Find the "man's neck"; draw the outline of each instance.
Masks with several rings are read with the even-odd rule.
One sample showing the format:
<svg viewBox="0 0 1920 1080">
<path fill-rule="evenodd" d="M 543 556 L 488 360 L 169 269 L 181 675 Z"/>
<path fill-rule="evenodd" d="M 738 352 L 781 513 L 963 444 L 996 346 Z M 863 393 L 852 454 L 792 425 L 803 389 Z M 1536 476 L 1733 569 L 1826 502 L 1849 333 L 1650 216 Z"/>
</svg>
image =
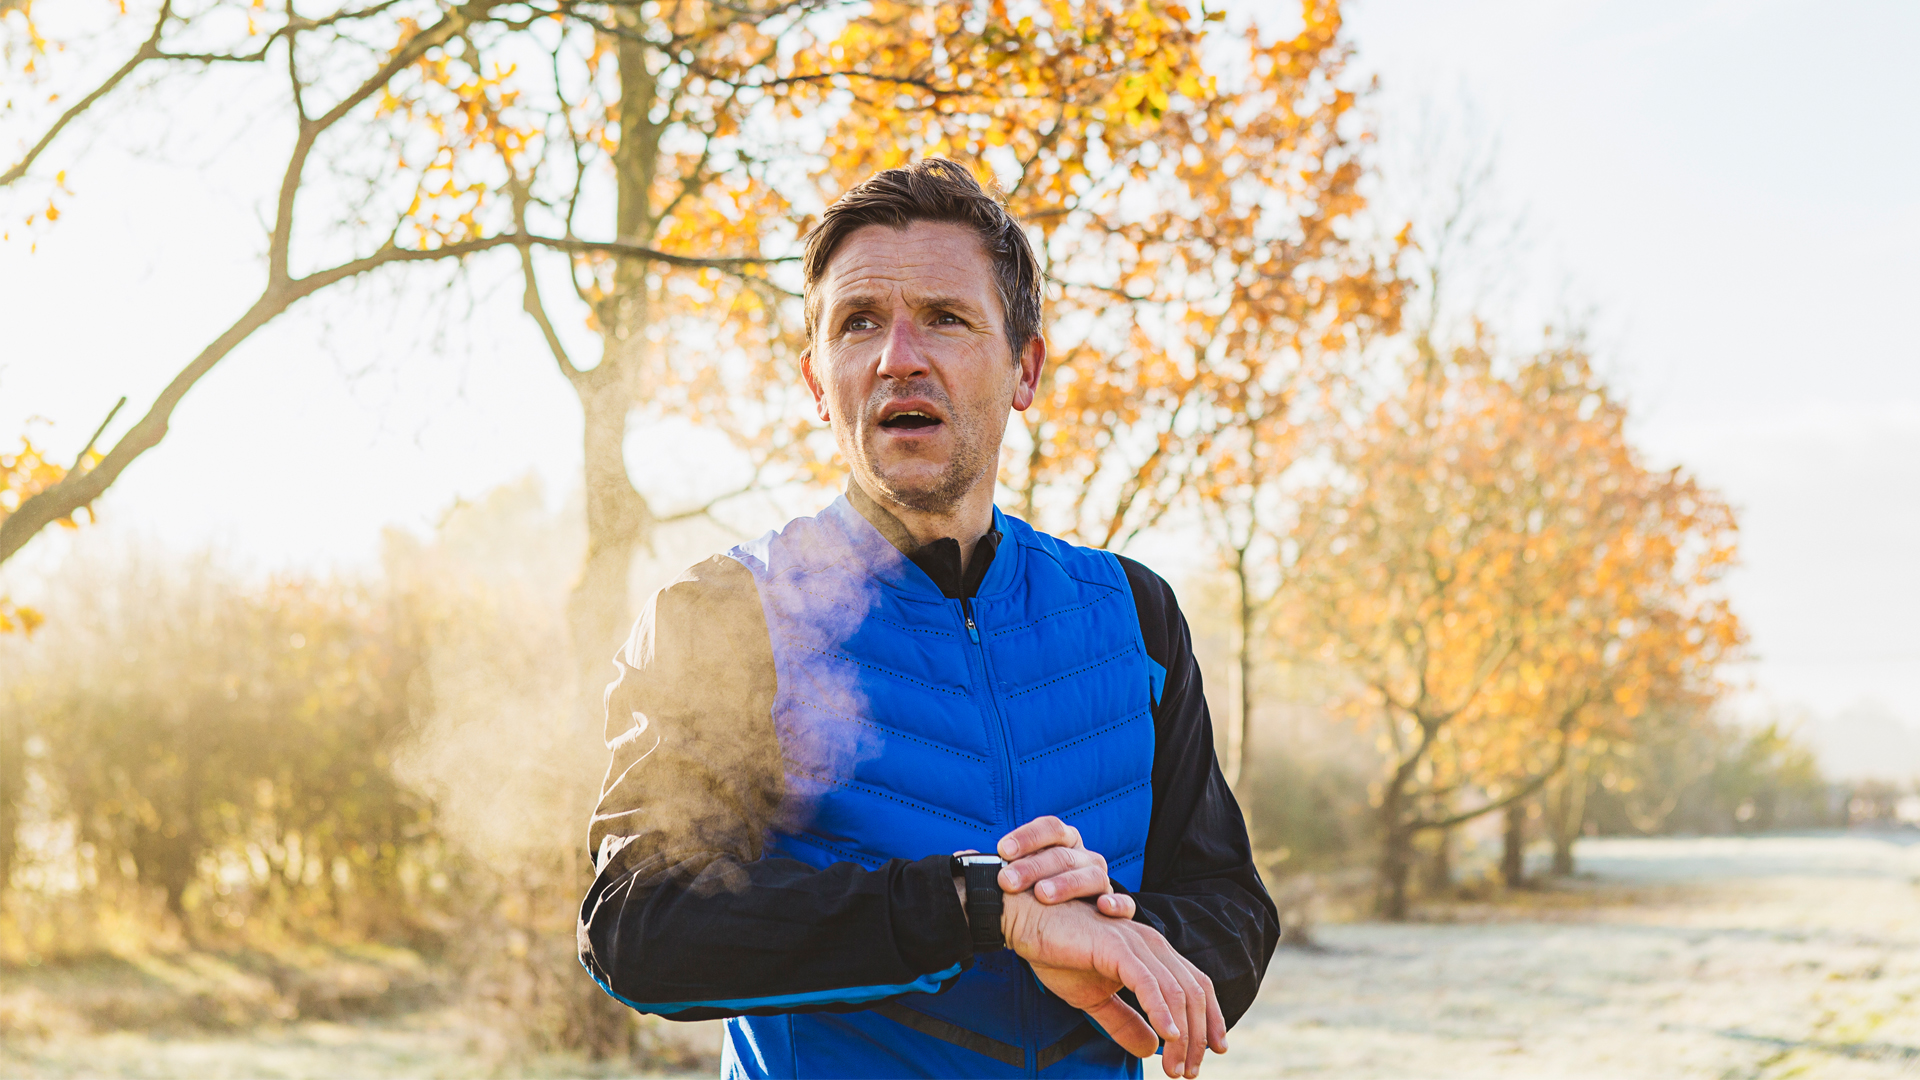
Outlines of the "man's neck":
<svg viewBox="0 0 1920 1080">
<path fill-rule="evenodd" d="M 917 511 L 874 496 L 855 478 L 849 478 L 847 493 L 850 503 L 902 553 L 910 555 L 925 545 L 939 539 L 952 538 L 960 545 L 963 567 L 968 565 L 980 540 L 993 527 L 992 504 L 990 500 L 979 507 L 957 508 L 953 514 L 933 514 Z"/>
</svg>

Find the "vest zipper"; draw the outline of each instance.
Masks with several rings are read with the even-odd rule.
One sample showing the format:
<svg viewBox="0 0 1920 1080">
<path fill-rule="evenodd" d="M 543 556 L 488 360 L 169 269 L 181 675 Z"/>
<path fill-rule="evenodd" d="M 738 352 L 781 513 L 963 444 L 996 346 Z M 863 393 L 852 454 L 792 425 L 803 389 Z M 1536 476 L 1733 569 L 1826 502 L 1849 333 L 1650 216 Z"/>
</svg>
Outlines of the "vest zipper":
<svg viewBox="0 0 1920 1080">
<path fill-rule="evenodd" d="M 1005 718 L 993 691 L 993 682 L 990 666 L 974 615 L 970 599 L 963 595 L 960 600 L 963 617 L 969 638 L 976 646 L 982 677 L 982 688 L 995 730 L 999 737 L 1000 762 L 1003 787 L 1006 793 L 1010 829 L 1022 823 L 1018 817 L 1019 810 L 1014 785 L 1011 736 Z"/>
<path fill-rule="evenodd" d="M 962 595 L 961 608 L 969 638 L 976 646 L 980 661 L 984 691 L 994 724 L 1000 737 L 1000 760 L 1004 789 L 1007 793 L 1009 824 L 1016 827 L 1022 823 L 1014 786 L 1011 733 L 1004 714 L 993 691 L 993 680 L 987 653 L 982 643 L 970 598 Z M 1016 1026 L 1025 1058 L 1023 1073 L 1028 1076 L 1038 1076 L 1032 1064 L 1037 1062 L 1038 1030 L 1037 1016 L 1038 1000 L 1030 979 L 1018 979 L 1015 1006 Z"/>
</svg>

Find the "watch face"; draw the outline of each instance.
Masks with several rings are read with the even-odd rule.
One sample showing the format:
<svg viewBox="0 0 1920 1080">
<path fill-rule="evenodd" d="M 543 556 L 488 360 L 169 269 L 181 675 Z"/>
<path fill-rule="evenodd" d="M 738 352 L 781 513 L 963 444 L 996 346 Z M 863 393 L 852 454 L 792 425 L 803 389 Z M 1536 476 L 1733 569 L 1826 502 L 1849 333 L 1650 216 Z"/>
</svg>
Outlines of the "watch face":
<svg viewBox="0 0 1920 1080">
<path fill-rule="evenodd" d="M 996 855 L 976 854 L 957 856 L 962 866 L 1005 866 L 1005 861 Z"/>
</svg>

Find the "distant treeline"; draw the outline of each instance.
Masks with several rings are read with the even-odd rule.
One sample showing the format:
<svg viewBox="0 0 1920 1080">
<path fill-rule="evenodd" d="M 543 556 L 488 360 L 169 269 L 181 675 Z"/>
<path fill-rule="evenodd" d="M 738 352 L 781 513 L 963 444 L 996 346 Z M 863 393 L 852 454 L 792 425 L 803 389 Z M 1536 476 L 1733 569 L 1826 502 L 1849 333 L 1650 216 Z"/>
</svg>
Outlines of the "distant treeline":
<svg viewBox="0 0 1920 1080">
<path fill-rule="evenodd" d="M 1823 778 L 1811 751 L 1778 724 L 1755 726 L 1693 714 L 1648 718 L 1648 742 L 1614 748 L 1604 761 L 1578 778 L 1585 791 L 1574 803 L 1578 817 L 1566 831 L 1574 836 L 1732 835 L 1782 829 L 1825 828 L 1896 821 L 1899 801 L 1908 789 L 1892 784 L 1847 785 Z M 1369 748 L 1357 733 L 1327 733 L 1324 719 L 1308 711 L 1303 722 L 1275 719 L 1266 751 L 1250 758 L 1243 792 L 1257 848 L 1267 854 L 1273 874 L 1327 871 L 1357 865 L 1370 857 L 1378 820 L 1368 784 L 1377 771 Z M 1524 845 L 1554 838 L 1546 822 L 1551 810 L 1545 793 L 1507 809 Z M 1431 861 L 1440 847 L 1430 837 L 1423 854 Z M 1428 891 L 1438 885 L 1431 872 L 1420 877 Z"/>
</svg>

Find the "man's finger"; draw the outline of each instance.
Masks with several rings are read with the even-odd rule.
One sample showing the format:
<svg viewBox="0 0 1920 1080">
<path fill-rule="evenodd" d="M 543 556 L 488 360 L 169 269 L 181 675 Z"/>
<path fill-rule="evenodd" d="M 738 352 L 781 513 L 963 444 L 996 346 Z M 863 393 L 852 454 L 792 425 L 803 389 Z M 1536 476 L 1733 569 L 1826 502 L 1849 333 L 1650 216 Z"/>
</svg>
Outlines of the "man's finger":
<svg viewBox="0 0 1920 1080">
<path fill-rule="evenodd" d="M 1207 1019 L 1206 999 L 1211 986 L 1203 987 L 1204 976 L 1157 933 L 1147 932 L 1140 935 L 1141 942 L 1163 965 L 1180 986 L 1185 1007 L 1182 1022 L 1186 1038 L 1179 1047 L 1170 1041 L 1163 1052 L 1163 1066 L 1170 1077 L 1181 1076 L 1189 1078 L 1197 1076 L 1206 1045 Z"/>
<path fill-rule="evenodd" d="M 1226 1033 L 1227 1028 L 1214 984 L 1206 973 L 1182 957 L 1183 961 L 1203 996 L 1206 1043 L 1217 1055 L 1227 1053 Z"/>
<path fill-rule="evenodd" d="M 1054 846 L 1045 848 L 1023 858 L 1007 863 L 1000 873 L 999 880 L 1003 889 L 1010 892 L 1021 891 L 1047 879 L 1085 867 L 1098 866 L 1104 881 L 1105 859 L 1085 849 Z"/>
<path fill-rule="evenodd" d="M 1182 980 L 1187 997 L 1187 1014 L 1185 1030 L 1188 1034 L 1185 1047 L 1185 1077 L 1198 1078 L 1207 1044 L 1208 1020 L 1208 1001 L 1210 994 L 1197 977 L 1199 973 L 1188 964 L 1184 963 L 1173 970 Z"/>
<path fill-rule="evenodd" d="M 1202 974 L 1207 992 L 1208 1044 L 1216 1054 L 1224 1054 L 1228 1051 L 1227 1038 L 1227 1027 L 1212 981 Z"/>
<path fill-rule="evenodd" d="M 1170 1078 L 1184 1076 L 1187 1032 L 1182 1028 L 1187 1012 L 1186 994 L 1179 979 L 1166 966 L 1147 943 L 1129 935 L 1127 941 L 1132 953 L 1142 969 L 1141 986 L 1122 980 L 1135 994 L 1147 1012 L 1147 1017 L 1166 1043 L 1162 1053 L 1163 1068 Z M 1149 1000 L 1149 987 L 1153 1000 Z"/>
<path fill-rule="evenodd" d="M 1143 928 L 1139 936 L 1180 980 L 1187 995 L 1186 1030 L 1190 1033 L 1184 1064 L 1187 1077 L 1196 1077 L 1201 1067 L 1205 1049 L 1211 1047 L 1218 1053 L 1224 1053 L 1226 1027 L 1212 980 L 1194 964 L 1179 953 L 1159 934 Z"/>
<path fill-rule="evenodd" d="M 1034 895 L 1044 903 L 1054 904 L 1080 898 L 1095 898 L 1106 894 L 1111 887 L 1104 865 L 1089 866 L 1043 880 L 1034 886 Z"/>
<path fill-rule="evenodd" d="M 1050 846 L 1082 847 L 1079 831 L 1051 814 L 1032 820 L 1002 837 L 997 847 L 997 854 L 1009 862 Z"/>
<path fill-rule="evenodd" d="M 1099 897 L 1096 902 L 1097 909 L 1104 915 L 1115 918 L 1132 920 L 1137 912 L 1137 905 L 1131 896 L 1123 893 L 1109 892 Z"/>
<path fill-rule="evenodd" d="M 1191 1020 L 1194 1042 L 1191 1057 L 1196 1073 L 1200 1066 L 1204 1048 L 1211 1048 L 1216 1053 L 1226 1053 L 1226 1027 L 1213 982 L 1204 972 L 1182 957 L 1186 970 L 1194 985 L 1194 1016 Z"/>
<path fill-rule="evenodd" d="M 1093 1020 L 1119 1045 L 1129 1053 L 1140 1058 L 1150 1057 L 1158 1049 L 1159 1040 L 1152 1028 L 1142 1016 L 1114 994 L 1105 1001 L 1085 1010 L 1086 1015 Z"/>
<path fill-rule="evenodd" d="M 1159 964 L 1155 962 L 1136 944 L 1128 943 L 1125 952 L 1116 965 L 1116 974 L 1123 985 L 1134 993 L 1148 1022 L 1161 1039 L 1170 1042 L 1180 1037 L 1176 1014 L 1169 1004 L 1165 991 L 1178 989 Z"/>
<path fill-rule="evenodd" d="M 1205 1031 L 1205 1045 L 1219 1055 L 1227 1052 L 1226 1026 L 1215 987 L 1210 977 L 1191 962 L 1182 957 L 1162 938 L 1162 945 L 1179 959 L 1189 977 L 1195 984 L 1194 990 L 1199 996 L 1197 1000 L 1197 1016 L 1190 1021 L 1196 1042 L 1192 1054 L 1192 1060 L 1197 1071 L 1202 1056 L 1199 1033 Z"/>
</svg>

